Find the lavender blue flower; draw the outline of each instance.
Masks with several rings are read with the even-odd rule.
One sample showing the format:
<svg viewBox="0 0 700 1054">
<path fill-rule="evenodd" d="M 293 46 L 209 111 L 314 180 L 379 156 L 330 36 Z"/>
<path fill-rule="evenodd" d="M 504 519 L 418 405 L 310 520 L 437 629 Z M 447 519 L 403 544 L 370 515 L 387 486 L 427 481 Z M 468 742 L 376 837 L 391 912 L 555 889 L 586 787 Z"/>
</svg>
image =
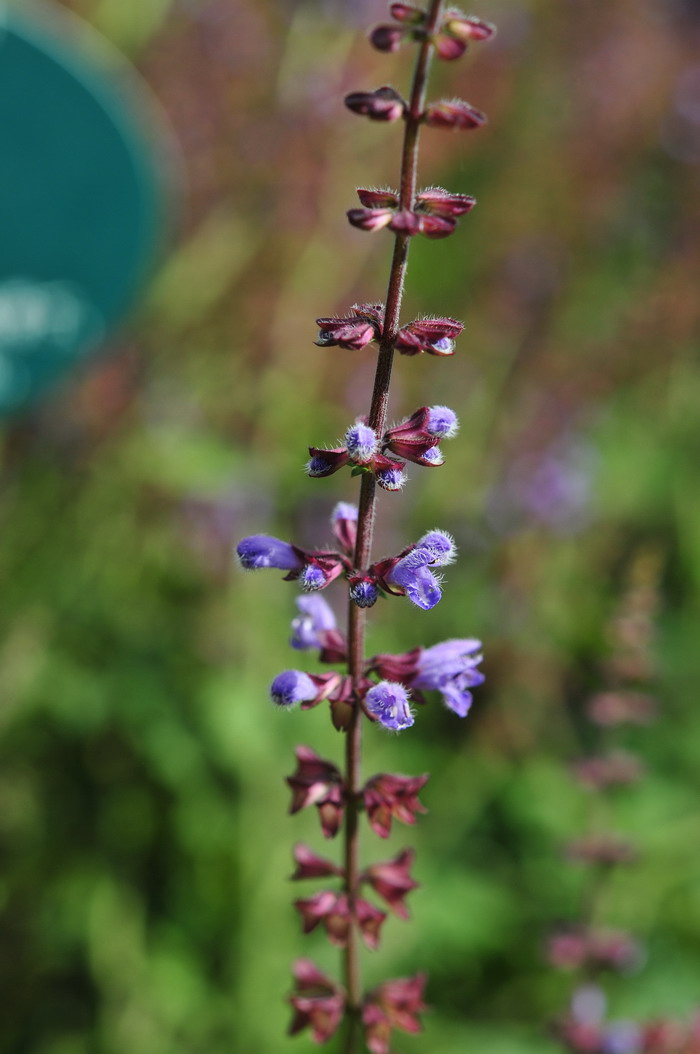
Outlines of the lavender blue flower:
<svg viewBox="0 0 700 1054">
<path fill-rule="evenodd" d="M 407 728 L 414 724 L 414 718 L 410 710 L 408 693 L 402 685 L 388 681 L 381 681 L 367 692 L 365 703 L 368 711 L 386 728 L 397 731 Z"/>
<path fill-rule="evenodd" d="M 379 443 L 377 435 L 372 428 L 360 422 L 357 422 L 346 431 L 345 439 L 348 452 L 352 460 L 360 464 L 367 464 L 378 451 Z"/>
<path fill-rule="evenodd" d="M 300 614 L 292 620 L 292 636 L 290 640 L 291 646 L 298 650 L 306 650 L 323 646 L 319 633 L 325 631 L 336 629 L 336 620 L 332 610 L 323 597 L 315 595 L 297 597 L 296 604 Z"/>
<path fill-rule="evenodd" d="M 437 690 L 442 694 L 445 705 L 460 717 L 465 717 L 470 709 L 473 699 L 470 689 L 483 683 L 485 678 L 476 667 L 482 660 L 481 649 L 481 642 L 475 639 L 455 639 L 443 642 L 430 648 L 422 649 L 419 658 L 418 672 L 412 681 L 413 687 L 420 690 Z"/>
<path fill-rule="evenodd" d="M 359 607 L 366 608 L 373 606 L 377 601 L 379 594 L 379 590 L 374 582 L 367 580 L 361 580 L 352 584 L 349 591 L 351 600 Z"/>
<path fill-rule="evenodd" d="M 295 553 L 294 549 L 290 544 L 271 536 L 263 535 L 253 535 L 242 540 L 237 547 L 237 554 L 243 569 L 255 569 L 269 567 L 285 570 L 299 570 L 303 565 L 303 560 Z"/>
<path fill-rule="evenodd" d="M 441 599 L 442 594 L 437 576 L 427 566 L 436 562 L 433 555 L 429 549 L 421 547 L 416 547 L 400 560 L 387 576 L 387 582 L 403 589 L 409 600 L 423 610 L 431 610 Z"/>
<path fill-rule="evenodd" d="M 314 699 L 318 693 L 318 689 L 310 677 L 305 672 L 294 670 L 287 670 L 277 676 L 271 686 L 270 692 L 272 700 L 276 705 L 286 707 Z"/>
<path fill-rule="evenodd" d="M 388 491 L 397 491 L 401 489 L 406 481 L 406 477 L 402 468 L 392 468 L 379 470 L 376 475 L 379 486 Z"/>
<path fill-rule="evenodd" d="M 436 530 L 428 532 L 420 538 L 416 545 L 415 549 L 427 550 L 432 556 L 431 562 L 439 566 L 444 566 L 454 561 L 456 557 L 456 547 L 453 539 L 447 532 Z"/>
<path fill-rule="evenodd" d="M 429 408 L 428 422 L 426 428 L 429 434 L 442 438 L 451 438 L 457 433 L 459 426 L 458 420 L 456 414 L 452 410 L 445 406 L 434 406 Z"/>
</svg>

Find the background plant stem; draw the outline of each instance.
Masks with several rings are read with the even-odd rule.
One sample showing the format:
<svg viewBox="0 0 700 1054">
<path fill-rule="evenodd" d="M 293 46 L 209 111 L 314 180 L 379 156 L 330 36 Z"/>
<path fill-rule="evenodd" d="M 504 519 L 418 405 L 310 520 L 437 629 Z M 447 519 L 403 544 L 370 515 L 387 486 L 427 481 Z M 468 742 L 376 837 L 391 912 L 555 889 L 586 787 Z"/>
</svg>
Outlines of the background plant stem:
<svg viewBox="0 0 700 1054">
<path fill-rule="evenodd" d="M 402 233 L 396 235 L 387 293 L 384 321 L 368 423 L 379 436 L 385 431 L 395 340 L 398 332 L 400 311 L 407 267 L 410 238 Z M 409 107 L 406 116 L 400 180 L 400 209 L 411 209 L 415 201 L 420 123 L 433 49 L 431 36 L 440 22 L 444 0 L 432 0 L 428 15 L 426 40 L 420 46 L 413 78 Z M 346 739 L 345 777 L 348 797 L 345 826 L 345 887 L 352 916 L 359 885 L 359 865 L 358 798 L 361 782 L 362 710 L 356 705 Z M 357 928 L 351 924 L 344 956 L 344 981 L 347 993 L 347 1025 L 343 1054 L 356 1054 L 361 1048 L 361 1007 L 362 993 L 359 964 Z M 376 484 L 374 476 L 368 473 L 362 476 L 358 515 L 358 529 L 354 560 L 355 569 L 365 569 L 370 565 L 376 510 Z M 349 601 L 348 624 L 348 670 L 358 694 L 364 670 L 366 611 Z"/>
</svg>

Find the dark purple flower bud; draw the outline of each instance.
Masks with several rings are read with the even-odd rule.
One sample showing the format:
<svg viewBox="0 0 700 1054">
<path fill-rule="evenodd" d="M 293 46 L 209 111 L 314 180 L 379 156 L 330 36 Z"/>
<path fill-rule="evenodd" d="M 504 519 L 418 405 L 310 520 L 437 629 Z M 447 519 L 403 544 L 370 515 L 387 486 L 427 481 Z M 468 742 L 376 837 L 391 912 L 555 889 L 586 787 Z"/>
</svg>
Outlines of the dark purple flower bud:
<svg viewBox="0 0 700 1054">
<path fill-rule="evenodd" d="M 655 719 L 657 712 L 657 703 L 653 697 L 639 692 L 628 690 L 618 690 L 613 692 L 600 693 L 591 699 L 587 709 L 588 715 L 593 722 L 605 727 L 612 727 L 625 724 L 644 725 L 651 723 Z"/>
<path fill-rule="evenodd" d="M 441 100 L 428 106 L 424 114 L 424 121 L 428 126 L 436 128 L 458 130 L 468 130 L 483 127 L 487 122 L 487 118 L 484 113 L 462 100 L 455 99 L 451 100 Z"/>
<path fill-rule="evenodd" d="M 406 481 L 406 478 L 402 464 L 396 463 L 390 467 L 381 469 L 376 472 L 376 479 L 379 486 L 383 489 L 387 491 L 393 492 L 401 490 Z"/>
<path fill-rule="evenodd" d="M 463 324 L 451 318 L 429 318 L 416 320 L 399 330 L 395 344 L 395 348 L 402 354 L 414 355 L 422 352 L 442 356 L 448 356 L 454 354 L 454 343 L 456 338 L 463 330 Z"/>
<path fill-rule="evenodd" d="M 426 14 L 424 10 L 413 5 L 399 2 L 390 3 L 390 12 L 392 17 L 398 22 L 411 25 L 420 25 L 425 22 Z"/>
<path fill-rule="evenodd" d="M 347 569 L 347 561 L 339 553 L 316 551 L 309 552 L 304 551 L 306 561 L 300 574 L 293 574 L 288 577 L 298 578 L 302 588 L 305 592 L 309 592 L 323 589 L 333 581 Z"/>
<path fill-rule="evenodd" d="M 322 568 L 315 564 L 307 564 L 304 568 L 300 576 L 300 582 L 303 590 L 309 592 L 315 591 L 323 588 L 328 584 L 328 580 Z"/>
<path fill-rule="evenodd" d="M 362 873 L 362 880 L 368 882 L 379 896 L 386 901 L 392 911 L 399 917 L 405 920 L 411 917 L 404 898 L 420 885 L 411 877 L 410 870 L 413 864 L 415 853 L 413 849 L 406 849 L 391 860 L 373 864 Z"/>
<path fill-rule="evenodd" d="M 484 682 L 484 675 L 476 668 L 482 660 L 480 641 L 473 639 L 457 639 L 447 641 L 429 648 L 420 650 L 417 665 L 417 670 L 410 682 L 413 687 L 419 690 L 436 690 L 442 693 L 444 704 L 460 717 L 465 717 L 470 709 L 473 699 L 470 689 L 478 686 Z"/>
<path fill-rule="evenodd" d="M 444 460 L 439 448 L 438 440 L 426 433 L 416 433 L 411 436 L 407 435 L 386 441 L 386 448 L 403 458 L 414 463 L 424 465 L 441 465 Z"/>
<path fill-rule="evenodd" d="M 358 197 L 362 205 L 369 209 L 374 209 L 397 208 L 399 204 L 399 196 L 397 192 L 389 188 L 357 188 Z"/>
<path fill-rule="evenodd" d="M 347 350 L 360 350 L 377 338 L 378 334 L 377 324 L 365 318 L 357 317 L 350 317 L 346 318 L 320 318 L 315 321 L 319 327 L 319 335 L 315 342 L 318 346 L 325 347 L 337 346 Z"/>
<path fill-rule="evenodd" d="M 344 102 L 347 108 L 359 115 L 366 116 L 373 120 L 391 122 L 401 119 L 406 111 L 407 105 L 401 95 L 389 86 L 383 86 L 371 92 L 354 92 L 345 96 Z"/>
<path fill-rule="evenodd" d="M 383 838 L 387 838 L 391 831 L 392 818 L 408 825 L 414 825 L 416 821 L 416 814 L 428 812 L 419 800 L 418 795 L 429 779 L 427 774 L 416 777 L 411 777 L 389 774 L 380 774 L 369 780 L 363 791 L 363 800 L 369 823 L 376 834 Z"/>
<path fill-rule="evenodd" d="M 318 688 L 310 676 L 300 671 L 292 670 L 287 670 L 277 676 L 271 686 L 270 692 L 272 700 L 277 706 L 289 707 L 301 702 L 305 702 L 315 699 L 318 693 Z"/>
<path fill-rule="evenodd" d="M 420 31 L 404 25 L 381 24 L 375 27 L 369 35 L 370 44 L 378 50 L 389 53 L 398 51 L 404 41 L 409 38 L 415 38 Z"/>
<path fill-rule="evenodd" d="M 320 478 L 332 475 L 349 462 L 349 454 L 345 447 L 326 449 L 309 447 L 310 459 L 306 465 L 307 474 L 313 478 Z"/>
<path fill-rule="evenodd" d="M 344 502 L 338 502 L 334 508 L 331 517 L 331 523 L 333 534 L 344 553 L 351 557 L 354 553 L 356 543 L 358 510 L 357 506 Z"/>
<path fill-rule="evenodd" d="M 372 428 L 361 422 L 357 422 L 347 430 L 345 437 L 348 453 L 352 461 L 360 465 L 365 465 L 369 463 L 377 452 L 379 445 L 378 437 Z"/>
<path fill-rule="evenodd" d="M 428 409 L 428 418 L 426 426 L 426 431 L 430 434 L 442 438 L 451 438 L 456 435 L 459 427 L 457 416 L 452 410 L 445 406 L 433 406 Z"/>
<path fill-rule="evenodd" d="M 293 853 L 296 869 L 290 879 L 295 880 L 301 880 L 344 875 L 343 871 L 330 861 L 320 857 L 316 854 L 304 843 L 298 843 L 294 846 Z"/>
<path fill-rule="evenodd" d="M 371 1054 L 389 1054 L 390 1033 L 392 1029 L 397 1029 L 410 1033 L 420 1033 L 422 1027 L 418 1014 L 427 1008 L 422 998 L 427 978 L 426 974 L 418 974 L 411 978 L 403 978 L 387 981 L 366 995 L 363 1007 L 363 1021 L 367 1046 Z"/>
<path fill-rule="evenodd" d="M 632 863 L 639 857 L 636 847 L 627 839 L 614 834 L 605 834 L 588 836 L 574 841 L 566 847 L 566 856 L 573 861 L 598 864 L 609 866 Z"/>
<path fill-rule="evenodd" d="M 464 194 L 453 194 L 440 187 L 430 187 L 420 192 L 416 198 L 416 207 L 436 216 L 449 219 L 454 219 L 470 212 L 476 206 L 476 200 L 473 196 Z"/>
<path fill-rule="evenodd" d="M 333 837 L 338 831 L 344 811 L 344 783 L 338 768 L 331 762 L 319 757 L 311 748 L 301 746 L 296 749 L 297 769 L 286 781 L 292 791 L 292 801 L 290 811 L 292 815 L 309 805 L 316 805 L 319 811 L 323 833 L 327 838 Z"/>
<path fill-rule="evenodd" d="M 326 1043 L 336 1032 L 344 1016 L 346 1000 L 344 990 L 330 981 L 309 959 L 300 959 L 295 962 L 293 970 L 295 980 L 296 992 L 289 997 L 289 1001 L 295 1012 L 289 1031 L 289 1035 L 295 1035 L 306 1028 L 311 1028 L 314 1041 L 319 1044 Z"/>
<path fill-rule="evenodd" d="M 253 535 L 242 540 L 237 547 L 237 553 L 242 567 L 248 570 L 269 567 L 292 571 L 302 569 L 304 562 L 293 545 L 273 537 L 265 535 Z"/>
<path fill-rule="evenodd" d="M 365 608 L 372 607 L 376 602 L 379 595 L 379 591 L 375 580 L 369 577 L 357 576 L 349 577 L 350 589 L 350 598 L 358 607 Z"/>
<path fill-rule="evenodd" d="M 414 724 L 414 719 L 410 709 L 408 694 L 406 690 L 402 685 L 387 681 L 383 681 L 369 689 L 365 698 L 365 705 L 368 713 L 374 717 L 385 727 L 391 730 L 398 731 L 408 728 Z"/>
<path fill-rule="evenodd" d="M 441 29 L 464 41 L 485 41 L 493 38 L 496 33 L 496 25 L 474 16 L 466 16 L 456 9 L 449 9 L 446 13 Z"/>
<path fill-rule="evenodd" d="M 391 209 L 370 209 L 354 208 L 347 211 L 347 217 L 350 224 L 364 231 L 376 231 L 388 226 L 392 222 L 395 212 Z"/>
<path fill-rule="evenodd" d="M 593 757 L 582 759 L 574 763 L 572 767 L 574 775 L 580 784 L 591 790 L 603 790 L 618 786 L 628 785 L 639 781 L 644 770 L 640 760 L 633 755 L 620 751 L 604 756 Z"/>
</svg>

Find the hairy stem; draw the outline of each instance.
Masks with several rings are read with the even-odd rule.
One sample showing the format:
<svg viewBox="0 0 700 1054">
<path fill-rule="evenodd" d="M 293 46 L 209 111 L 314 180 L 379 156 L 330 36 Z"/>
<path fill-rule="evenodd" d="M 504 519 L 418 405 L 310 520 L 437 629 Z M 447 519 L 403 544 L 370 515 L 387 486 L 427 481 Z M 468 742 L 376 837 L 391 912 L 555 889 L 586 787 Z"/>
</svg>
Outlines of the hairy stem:
<svg viewBox="0 0 700 1054">
<path fill-rule="evenodd" d="M 387 293 L 385 315 L 368 423 L 379 436 L 385 431 L 395 342 L 399 327 L 399 319 L 407 267 L 410 238 L 403 234 L 396 234 Z M 400 209 L 411 209 L 415 202 L 420 120 L 424 108 L 428 76 L 433 50 L 431 37 L 440 23 L 444 0 L 431 0 L 428 13 L 426 38 L 420 47 L 413 78 L 409 107 L 406 116 L 400 180 Z M 356 705 L 346 739 L 345 776 L 348 796 L 345 826 L 345 887 L 352 916 L 359 885 L 358 798 L 361 782 L 362 710 Z M 342 1054 L 358 1054 L 362 1045 L 360 1019 L 362 995 L 359 964 L 357 927 L 351 925 L 344 957 L 344 981 L 347 993 L 347 1024 Z M 373 476 L 367 472 L 362 478 L 359 503 L 357 541 L 354 557 L 354 567 L 362 571 L 370 565 L 376 510 L 376 484 Z M 348 617 L 348 669 L 358 696 L 364 671 L 366 610 L 350 602 Z"/>
</svg>

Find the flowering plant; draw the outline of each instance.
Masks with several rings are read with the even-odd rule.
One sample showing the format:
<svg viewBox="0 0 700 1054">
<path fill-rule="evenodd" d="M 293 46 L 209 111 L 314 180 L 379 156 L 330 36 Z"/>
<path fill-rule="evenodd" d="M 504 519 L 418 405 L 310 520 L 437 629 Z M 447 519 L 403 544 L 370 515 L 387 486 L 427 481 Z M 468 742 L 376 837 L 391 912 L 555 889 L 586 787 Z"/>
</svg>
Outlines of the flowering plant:
<svg viewBox="0 0 700 1054">
<path fill-rule="evenodd" d="M 444 239 L 455 231 L 458 218 L 471 212 L 475 198 L 435 187 L 417 190 L 418 141 L 421 127 L 466 130 L 482 127 L 486 116 L 462 100 L 426 101 L 427 79 L 433 55 L 448 61 L 461 57 L 471 42 L 490 39 L 495 27 L 439 0 L 430 0 L 427 10 L 403 3 L 390 4 L 392 22 L 373 28 L 369 39 L 377 50 L 393 52 L 406 42 L 417 45 L 417 60 L 408 101 L 391 87 L 349 94 L 344 101 L 352 112 L 380 122 L 404 121 L 404 139 L 399 190 L 358 189 L 361 207 L 348 210 L 349 223 L 363 231 L 391 230 L 395 241 L 385 304 L 354 304 L 346 317 L 319 317 L 317 345 L 356 351 L 376 342 L 380 348 L 369 413 L 346 428 L 342 446 L 309 448 L 308 475 L 320 479 L 348 467 L 361 478 L 358 507 L 342 501 L 334 508 L 330 525 L 336 548 L 313 550 L 267 535 L 248 536 L 237 547 L 244 569 L 276 568 L 302 587 L 290 643 L 297 650 L 317 650 L 320 663 L 346 669 L 312 674 L 289 668 L 272 681 L 271 696 L 277 706 L 308 709 L 328 701 L 333 725 L 346 736 L 344 770 L 304 745 L 297 749 L 297 770 L 287 779 L 292 793 L 291 813 L 315 804 L 324 836 L 331 839 L 343 830 L 343 863 L 326 860 L 305 844 L 296 844 L 293 880 L 334 879 L 338 885 L 294 901 L 305 933 L 322 926 L 331 942 L 343 950 L 343 984 L 331 980 L 305 957 L 294 964 L 291 1035 L 309 1027 L 315 1042 L 324 1043 L 344 1024 L 343 1054 L 369 1049 L 372 1054 L 388 1054 L 392 1030 L 419 1031 L 426 974 L 386 981 L 370 992 L 362 992 L 357 943 L 376 949 L 389 910 L 402 919 L 408 918 L 406 897 L 418 886 L 411 874 L 414 852 L 408 848 L 391 859 L 359 867 L 358 829 L 363 812 L 376 835 L 387 838 L 394 820 L 411 825 L 424 809 L 418 796 L 428 777 L 381 773 L 363 782 L 360 767 L 362 732 L 366 722 L 399 732 L 415 724 L 413 704 L 425 702 L 424 692 L 438 692 L 455 715 L 465 717 L 472 703 L 471 689 L 482 683 L 480 642 L 467 637 L 398 654 L 365 655 L 367 612 L 381 596 L 403 597 L 425 612 L 441 600 L 441 569 L 455 559 L 455 543 L 445 531 L 432 529 L 394 555 L 372 560 L 372 544 L 379 489 L 392 492 L 404 486 L 406 462 L 432 468 L 443 464 L 441 441 L 457 434 L 457 416 L 446 406 L 421 406 L 396 426 L 387 427 L 388 397 L 394 354 L 451 357 L 463 324 L 451 318 L 429 317 L 402 324 L 400 314 L 410 243 L 415 235 Z M 347 632 L 338 628 L 332 611 L 319 592 L 341 578 L 349 585 Z M 382 902 L 382 909 L 363 896 L 366 887 Z"/>
</svg>

